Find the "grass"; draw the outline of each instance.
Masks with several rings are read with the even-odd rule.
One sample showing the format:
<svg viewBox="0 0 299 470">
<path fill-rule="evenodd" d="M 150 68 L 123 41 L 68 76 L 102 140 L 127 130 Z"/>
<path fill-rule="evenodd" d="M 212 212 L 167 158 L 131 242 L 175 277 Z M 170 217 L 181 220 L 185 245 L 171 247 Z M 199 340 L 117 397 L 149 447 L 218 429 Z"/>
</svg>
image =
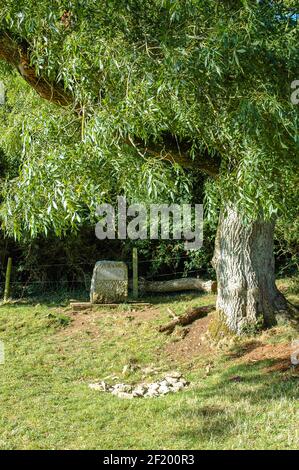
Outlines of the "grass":
<svg viewBox="0 0 299 470">
<path fill-rule="evenodd" d="M 158 333 L 157 326 L 169 320 L 169 308 L 178 315 L 189 306 L 209 304 L 215 300 L 213 296 L 204 295 L 200 297 L 184 296 L 152 298 L 153 308 L 138 312 L 122 305 L 116 310 L 102 309 L 95 313 L 73 315 L 59 305 L 39 304 L 11 304 L 0 307 L 0 339 L 5 342 L 6 362 L 0 366 L 0 392 L 1 398 L 0 449 L 275 449 L 298 449 L 299 392 L 298 377 L 290 367 L 280 369 L 280 358 L 261 355 L 257 360 L 246 360 L 246 354 L 257 343 L 269 348 L 287 344 L 299 334 L 289 327 L 278 327 L 253 338 L 236 341 L 230 350 L 217 350 L 188 358 L 181 361 L 169 354 L 168 346 L 179 339 Z M 118 375 L 120 381 L 137 382 L 142 379 L 139 369 L 126 377 L 121 376 L 123 367 L 131 361 L 142 366 L 154 365 L 163 371 L 180 370 L 191 382 L 190 387 L 182 392 L 156 399 L 121 400 L 111 395 L 90 390 L 87 385 L 110 375 Z M 298 301 L 297 294 L 291 291 L 292 301 Z M 212 366 L 207 373 L 207 364 Z"/>
</svg>

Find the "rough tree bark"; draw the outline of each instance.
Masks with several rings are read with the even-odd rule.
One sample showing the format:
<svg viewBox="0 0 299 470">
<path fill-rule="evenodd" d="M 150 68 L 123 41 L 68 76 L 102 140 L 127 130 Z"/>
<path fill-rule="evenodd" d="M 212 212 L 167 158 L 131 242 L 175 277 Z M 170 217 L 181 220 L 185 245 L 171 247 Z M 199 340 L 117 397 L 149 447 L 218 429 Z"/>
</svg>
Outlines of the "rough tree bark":
<svg viewBox="0 0 299 470">
<path fill-rule="evenodd" d="M 233 331 L 240 334 L 246 326 L 256 324 L 261 318 L 265 326 L 270 326 L 276 323 L 277 314 L 284 315 L 288 310 L 287 302 L 275 285 L 274 258 L 274 223 L 261 220 L 245 225 L 241 217 L 236 210 L 229 208 L 226 213 L 221 215 L 217 232 L 214 257 L 212 263 L 216 271 L 218 286 L 217 310 L 223 314 L 228 327 Z"/>
</svg>

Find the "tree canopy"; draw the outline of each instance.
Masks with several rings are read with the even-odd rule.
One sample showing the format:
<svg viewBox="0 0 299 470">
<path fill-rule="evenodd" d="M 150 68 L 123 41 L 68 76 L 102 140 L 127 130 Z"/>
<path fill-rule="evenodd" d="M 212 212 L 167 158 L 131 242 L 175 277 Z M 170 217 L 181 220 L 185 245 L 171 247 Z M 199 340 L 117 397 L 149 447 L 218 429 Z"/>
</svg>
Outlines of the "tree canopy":
<svg viewBox="0 0 299 470">
<path fill-rule="evenodd" d="M 299 78 L 297 7 L 295 1 L 269 1 L 129 0 L 84 0 L 0 1 L 0 72 L 7 89 L 6 105 L 0 108 L 0 145 L 6 162 L 2 177 L 2 218 L 4 227 L 18 236 L 25 229 L 33 234 L 53 228 L 59 234 L 93 216 L 96 204 L 118 193 L 139 200 L 179 198 L 188 201 L 193 172 L 201 170 L 207 175 L 206 194 L 209 211 L 214 213 L 229 201 L 234 203 L 247 218 L 255 218 L 263 212 L 264 216 L 295 213 L 298 194 L 298 109 L 291 101 L 291 82 Z"/>
</svg>

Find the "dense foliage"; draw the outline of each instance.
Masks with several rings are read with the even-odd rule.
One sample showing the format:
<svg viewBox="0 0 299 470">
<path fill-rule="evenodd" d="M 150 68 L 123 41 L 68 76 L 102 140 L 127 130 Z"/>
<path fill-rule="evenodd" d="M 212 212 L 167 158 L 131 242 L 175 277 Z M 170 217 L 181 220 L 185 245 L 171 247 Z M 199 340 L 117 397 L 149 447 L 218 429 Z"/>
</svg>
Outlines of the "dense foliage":
<svg viewBox="0 0 299 470">
<path fill-rule="evenodd" d="M 61 81 L 74 98 L 74 107 L 80 110 L 79 116 L 70 109 L 62 111 L 40 102 L 28 89 L 24 90 L 8 70 L 1 73 L 8 87 L 10 113 L 6 111 L 1 124 L 5 129 L 1 142 L 9 156 L 17 150 L 23 160 L 19 179 L 5 187 L 5 225 L 17 231 L 23 225 L 35 233 L 52 225 L 59 234 L 64 228 L 81 221 L 82 215 L 94 210 L 95 200 L 105 198 L 115 189 L 143 198 L 151 191 L 162 198 L 169 185 L 176 191 L 176 181 L 182 181 L 182 174 L 147 156 L 145 152 L 126 144 L 128 140 L 141 139 L 146 143 L 164 142 L 166 136 L 172 135 L 180 146 L 188 145 L 190 157 L 200 161 L 203 152 L 222 157 L 221 178 L 209 185 L 210 207 L 217 206 L 220 195 L 222 202 L 232 198 L 250 215 L 256 215 L 262 208 L 267 215 L 284 211 L 293 201 L 286 189 L 295 188 L 297 182 L 298 144 L 297 140 L 298 110 L 290 101 L 290 83 L 298 77 L 298 29 L 294 15 L 296 2 L 217 1 L 177 0 L 75 1 L 45 0 L 39 3 L 27 1 L 1 1 L 0 27 L 18 40 L 25 38 L 30 48 L 30 58 L 37 71 L 51 81 Z M 14 136 L 12 144 L 7 133 Z"/>
<path fill-rule="evenodd" d="M 288 246 L 298 240 L 297 204 L 298 196 L 298 107 L 291 103 L 291 82 L 299 78 L 297 1 L 213 0 L 104 0 L 44 0 L 37 2 L 30 0 L 0 0 L 0 33 L 7 35 L 20 46 L 26 40 L 29 58 L 38 76 L 43 77 L 54 86 L 59 82 L 72 98 L 72 104 L 62 109 L 42 100 L 22 79 L 14 68 L 0 60 L 0 77 L 6 87 L 6 105 L 0 107 L 0 139 L 1 217 L 3 229 L 18 238 L 53 233 L 61 237 L 69 231 L 94 222 L 95 206 L 102 201 L 114 201 L 117 194 L 125 194 L 134 201 L 194 201 L 194 194 L 202 201 L 204 192 L 196 190 L 199 173 L 163 162 L 170 141 L 200 168 L 202 160 L 221 162 L 219 177 L 205 180 L 205 198 L 207 210 L 212 217 L 228 202 L 236 202 L 247 219 L 262 214 L 266 217 L 279 215 L 282 238 L 286 239 L 292 226 L 292 234 Z"/>
</svg>

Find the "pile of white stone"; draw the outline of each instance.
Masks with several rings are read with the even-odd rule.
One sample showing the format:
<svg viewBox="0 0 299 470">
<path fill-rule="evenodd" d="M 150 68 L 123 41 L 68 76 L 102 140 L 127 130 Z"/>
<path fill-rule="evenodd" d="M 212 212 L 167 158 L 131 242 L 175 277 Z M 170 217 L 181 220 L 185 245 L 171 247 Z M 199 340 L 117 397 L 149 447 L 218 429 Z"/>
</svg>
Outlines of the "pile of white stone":
<svg viewBox="0 0 299 470">
<path fill-rule="evenodd" d="M 110 385 L 104 381 L 88 385 L 91 389 L 103 392 L 108 392 L 120 398 L 130 399 L 137 398 L 152 398 L 167 395 L 165 394 L 174 393 L 183 390 L 188 384 L 188 383 L 179 372 L 170 372 L 163 379 L 152 383 L 143 383 L 136 385 L 131 385 L 123 383 L 119 383 L 114 385 Z"/>
</svg>

